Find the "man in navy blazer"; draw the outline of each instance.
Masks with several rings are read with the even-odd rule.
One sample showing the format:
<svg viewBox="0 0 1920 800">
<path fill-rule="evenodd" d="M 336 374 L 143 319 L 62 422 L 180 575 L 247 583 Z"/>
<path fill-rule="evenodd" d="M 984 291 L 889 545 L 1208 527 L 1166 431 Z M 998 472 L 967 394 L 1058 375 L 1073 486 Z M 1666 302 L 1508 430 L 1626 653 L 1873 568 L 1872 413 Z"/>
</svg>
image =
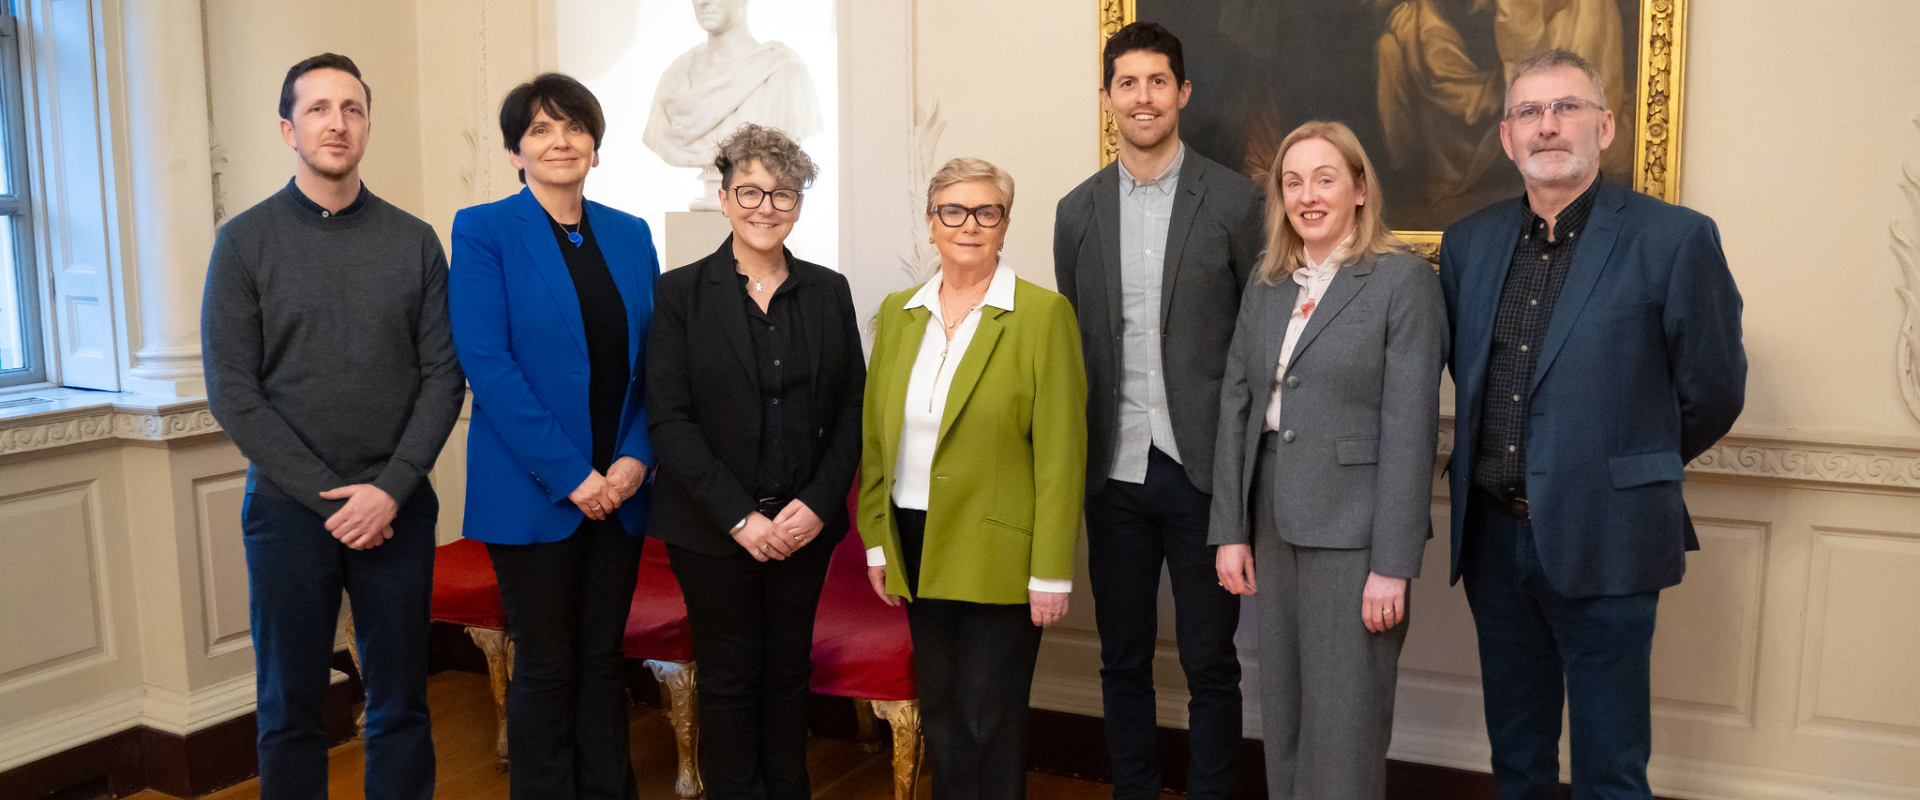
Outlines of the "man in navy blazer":
<svg viewBox="0 0 1920 800">
<path fill-rule="evenodd" d="M 1684 466 L 1727 432 L 1742 408 L 1746 370 L 1740 323 L 1742 304 L 1710 218 L 1610 184 L 1599 174 L 1598 157 L 1616 133 L 1596 72 L 1576 54 L 1557 50 L 1535 54 L 1514 67 L 1501 142 L 1525 179 L 1525 196 L 1493 205 L 1446 229 L 1439 267 L 1454 338 L 1449 366 L 1456 385 L 1455 445 L 1449 465 L 1453 580 L 1464 579 L 1477 630 L 1493 770 L 1501 800 L 1557 799 L 1561 705 L 1569 707 L 1575 799 L 1651 798 L 1645 771 L 1651 747 L 1650 654 L 1659 591 L 1681 582 L 1687 551 L 1698 547 L 1682 494 Z"/>
</svg>

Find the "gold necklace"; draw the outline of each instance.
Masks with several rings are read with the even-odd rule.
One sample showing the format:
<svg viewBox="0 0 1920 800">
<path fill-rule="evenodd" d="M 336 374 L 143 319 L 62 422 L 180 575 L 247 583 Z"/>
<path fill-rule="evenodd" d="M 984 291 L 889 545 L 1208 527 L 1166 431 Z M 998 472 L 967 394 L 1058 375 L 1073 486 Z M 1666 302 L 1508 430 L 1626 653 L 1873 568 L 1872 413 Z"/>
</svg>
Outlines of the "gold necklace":
<svg viewBox="0 0 1920 800">
<path fill-rule="evenodd" d="M 991 281 L 982 281 L 979 289 L 970 291 L 970 293 L 977 292 L 977 296 L 973 300 L 970 305 L 964 304 L 967 312 L 957 315 L 951 314 L 946 304 L 946 298 L 941 296 L 940 300 L 944 315 L 951 319 L 943 319 L 943 325 L 949 337 L 959 324 L 984 304 L 984 297 Z"/>
</svg>

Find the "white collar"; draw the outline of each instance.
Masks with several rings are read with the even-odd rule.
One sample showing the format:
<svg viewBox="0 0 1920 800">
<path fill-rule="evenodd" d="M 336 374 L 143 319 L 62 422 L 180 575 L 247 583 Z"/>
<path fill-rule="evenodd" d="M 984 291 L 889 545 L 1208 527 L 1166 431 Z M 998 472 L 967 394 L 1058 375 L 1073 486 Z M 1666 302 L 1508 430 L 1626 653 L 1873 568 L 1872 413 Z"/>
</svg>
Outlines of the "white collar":
<svg viewBox="0 0 1920 800">
<path fill-rule="evenodd" d="M 983 300 L 983 305 L 991 306 L 1006 311 L 1012 311 L 1014 307 L 1016 276 L 1013 269 L 1003 257 L 996 267 Z M 937 300 L 944 276 L 943 270 L 924 284 L 903 306 L 903 310 L 910 310 L 917 307 L 926 307 L 938 314 Z"/>
</svg>

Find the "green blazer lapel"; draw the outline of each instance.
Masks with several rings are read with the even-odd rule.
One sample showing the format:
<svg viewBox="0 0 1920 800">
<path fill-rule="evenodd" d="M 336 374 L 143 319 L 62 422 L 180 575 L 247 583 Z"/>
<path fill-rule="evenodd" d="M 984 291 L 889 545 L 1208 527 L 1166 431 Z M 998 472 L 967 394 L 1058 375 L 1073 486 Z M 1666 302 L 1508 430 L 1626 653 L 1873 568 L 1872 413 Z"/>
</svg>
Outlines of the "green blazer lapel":
<svg viewBox="0 0 1920 800">
<path fill-rule="evenodd" d="M 927 324 L 931 317 L 930 310 L 923 306 L 899 312 L 906 318 L 893 341 L 892 363 L 887 385 L 888 392 L 883 409 L 883 433 L 884 463 L 890 470 L 897 461 L 901 431 L 903 427 L 907 388 Z"/>
<path fill-rule="evenodd" d="M 986 364 L 1005 327 L 997 319 L 1005 311 L 988 305 L 981 309 L 982 317 L 960 364 L 956 369 L 942 417 L 938 439 L 939 444 L 945 442 L 948 432 L 982 377 Z"/>
</svg>

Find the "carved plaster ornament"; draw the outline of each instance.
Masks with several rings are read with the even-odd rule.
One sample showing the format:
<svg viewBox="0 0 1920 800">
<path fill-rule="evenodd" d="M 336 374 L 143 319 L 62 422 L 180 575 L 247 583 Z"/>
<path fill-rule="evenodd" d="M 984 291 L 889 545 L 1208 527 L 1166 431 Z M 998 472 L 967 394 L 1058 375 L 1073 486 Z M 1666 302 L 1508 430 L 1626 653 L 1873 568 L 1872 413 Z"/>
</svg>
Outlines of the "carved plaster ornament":
<svg viewBox="0 0 1920 800">
<path fill-rule="evenodd" d="M 1901 187 L 1908 200 L 1909 214 L 1906 218 L 1897 220 L 1891 226 L 1894 253 L 1901 266 L 1905 281 L 1904 285 L 1894 289 L 1905 304 L 1906 313 L 1897 349 L 1896 362 L 1902 392 L 1911 413 L 1920 419 L 1920 169 L 1910 162 L 1904 166 Z M 1913 121 L 1920 126 L 1920 114 Z"/>
<path fill-rule="evenodd" d="M 695 17 L 708 35 L 707 41 L 678 56 L 661 75 L 642 141 L 669 165 L 700 169 L 705 191 L 688 204 L 692 211 L 718 211 L 719 172 L 712 165 L 718 143 L 743 123 L 751 122 L 779 129 L 798 142 L 824 129 L 816 90 L 807 67 L 796 51 L 781 42 L 761 42 L 753 37 L 746 24 L 747 0 L 692 0 Z"/>
</svg>

